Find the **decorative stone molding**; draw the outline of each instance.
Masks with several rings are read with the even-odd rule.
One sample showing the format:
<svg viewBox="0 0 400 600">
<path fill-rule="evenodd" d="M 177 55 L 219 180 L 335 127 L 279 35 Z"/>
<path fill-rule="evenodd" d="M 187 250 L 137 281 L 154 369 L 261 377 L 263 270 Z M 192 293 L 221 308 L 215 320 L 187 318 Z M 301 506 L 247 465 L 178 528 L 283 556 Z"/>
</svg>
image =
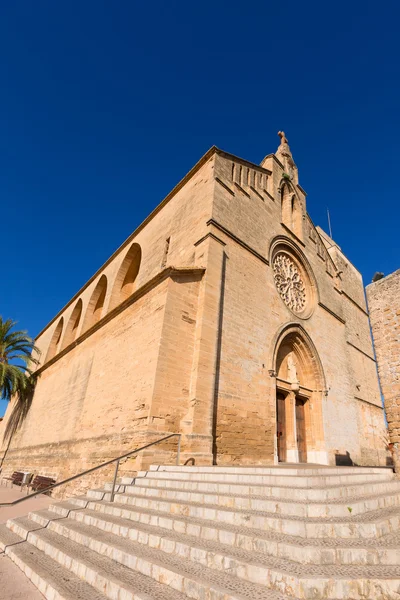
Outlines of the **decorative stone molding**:
<svg viewBox="0 0 400 600">
<path fill-rule="evenodd" d="M 289 255 L 283 252 L 278 252 L 273 259 L 273 263 L 274 279 L 276 287 L 284 303 L 295 313 L 300 313 L 305 309 L 307 297 L 306 291 L 306 287 L 302 278 L 299 268 Z"/>
<path fill-rule="evenodd" d="M 298 317 L 305 319 L 310 317 L 318 300 L 317 286 L 316 281 L 310 266 L 301 249 L 285 236 L 280 236 L 271 244 L 270 257 L 270 261 L 273 271 L 274 283 L 278 293 L 282 300 L 290 311 Z"/>
</svg>

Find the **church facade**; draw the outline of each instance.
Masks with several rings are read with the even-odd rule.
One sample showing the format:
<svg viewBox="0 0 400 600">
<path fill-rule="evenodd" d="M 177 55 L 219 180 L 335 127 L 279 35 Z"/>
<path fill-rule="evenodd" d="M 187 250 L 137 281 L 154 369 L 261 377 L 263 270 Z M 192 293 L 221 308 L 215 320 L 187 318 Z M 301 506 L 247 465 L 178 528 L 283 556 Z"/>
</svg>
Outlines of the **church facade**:
<svg viewBox="0 0 400 600">
<path fill-rule="evenodd" d="M 2 444 L 6 468 L 53 474 L 60 479 L 171 433 L 182 433 L 182 463 L 239 465 L 290 462 L 340 464 L 341 460 L 370 465 L 387 464 L 382 435 L 385 427 L 361 275 L 327 234 L 314 225 L 306 209 L 306 199 L 286 137 L 280 131 L 281 145 L 258 165 L 212 147 L 133 234 L 40 333 L 36 341 L 41 351 L 40 378 L 28 413 L 10 441 Z M 139 456 L 132 464 L 135 469 L 153 462 L 173 461 L 176 451 L 176 439 Z M 1 425 L 4 431 L 14 409 L 11 404 Z"/>
</svg>

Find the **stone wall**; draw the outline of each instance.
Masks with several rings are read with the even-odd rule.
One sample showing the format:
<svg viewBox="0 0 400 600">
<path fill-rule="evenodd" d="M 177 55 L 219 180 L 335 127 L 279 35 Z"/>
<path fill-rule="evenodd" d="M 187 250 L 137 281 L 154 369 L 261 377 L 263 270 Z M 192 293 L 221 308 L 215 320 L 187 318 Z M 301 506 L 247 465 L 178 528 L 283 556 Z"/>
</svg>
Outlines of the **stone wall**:
<svg viewBox="0 0 400 600">
<path fill-rule="evenodd" d="M 377 281 L 367 286 L 367 296 L 379 375 L 384 402 L 390 439 L 393 445 L 393 456 L 395 463 L 396 471 L 400 472 L 400 333 L 400 269 L 392 274 Z"/>
<path fill-rule="evenodd" d="M 28 416 L 8 444 L 4 442 L 5 472 L 24 469 L 51 475 L 59 480 L 171 433 L 182 433 L 182 460 L 203 464 L 265 464 L 277 462 L 277 391 L 288 396 L 288 459 L 299 460 L 294 413 L 297 402 L 304 402 L 307 461 L 334 465 L 340 456 L 359 464 L 386 464 L 386 454 L 381 439 L 384 423 L 361 277 L 331 238 L 315 227 L 306 212 L 305 191 L 287 176 L 277 156 L 269 154 L 259 166 L 212 148 L 162 203 L 43 330 L 36 341 L 42 351 L 39 382 Z M 296 261 L 306 283 L 307 311 L 299 314 L 289 308 L 277 290 L 273 262 L 278 249 L 287 251 Z M 121 468 L 130 473 L 153 462 L 172 462 L 176 459 L 177 439 L 125 462 Z M 299 380 L 290 381 L 286 362 L 292 351 Z M 13 409 L 10 405 L 0 431 L 4 432 Z M 97 482 L 111 475 L 111 469 L 93 477 Z"/>
<path fill-rule="evenodd" d="M 22 469 L 55 477 L 58 481 L 180 429 L 180 419 L 189 411 L 189 395 L 199 291 L 204 272 L 203 261 L 194 244 L 207 233 L 206 223 L 211 214 L 213 179 L 213 154 L 209 153 L 196 167 L 194 173 L 183 181 L 160 208 L 155 211 L 145 226 L 141 226 L 55 317 L 37 338 L 37 344 L 42 351 L 39 380 L 31 408 L 22 426 L 12 437 L 10 444 L 3 439 L 2 455 L 6 454 L 3 473 Z M 141 246 L 141 262 L 131 295 L 114 308 L 110 302 L 122 263 L 133 243 Z M 86 331 L 84 327 L 94 291 L 100 279 L 105 276 L 108 282 L 101 318 Z M 63 348 L 65 331 L 78 301 L 82 303 L 83 309 L 73 341 Z M 177 438 L 152 450 L 151 457 L 176 456 Z M 48 350 L 61 318 L 64 325 L 55 356 L 47 360 Z M 146 455 L 142 454 L 139 459 L 129 459 L 122 468 L 132 472 L 145 463 Z M 0 426 L 2 438 L 13 410 L 11 403 Z M 199 194 L 203 202 L 196 202 Z M 100 471 L 98 477 L 105 479 Z"/>
<path fill-rule="evenodd" d="M 270 172 L 264 172 L 264 186 L 255 190 L 252 184 L 251 168 L 226 156 L 218 156 L 215 165 L 216 186 L 213 209 L 212 230 L 225 245 L 226 266 L 224 288 L 223 319 L 216 427 L 217 461 L 229 463 L 257 462 L 274 460 L 276 430 L 276 380 L 268 374 L 275 368 L 273 361 L 278 332 L 293 323 L 310 336 L 321 361 L 325 387 L 313 403 L 321 405 L 323 422 L 314 441 L 316 461 L 334 464 L 337 456 L 349 456 L 356 464 L 386 464 L 387 455 L 381 437 L 385 428 L 362 280 L 361 276 L 332 240 L 326 245 L 310 221 L 304 219 L 301 239 L 282 223 L 279 184 L 282 178 L 282 167 L 273 156 L 264 161 Z M 298 318 L 284 304 L 276 291 L 271 264 L 272 247 L 280 242 L 294 246 L 315 277 L 316 299 L 312 315 L 307 319 Z M 332 245 L 340 270 L 332 261 Z M 304 195 L 298 190 L 300 201 L 304 202 Z"/>
</svg>

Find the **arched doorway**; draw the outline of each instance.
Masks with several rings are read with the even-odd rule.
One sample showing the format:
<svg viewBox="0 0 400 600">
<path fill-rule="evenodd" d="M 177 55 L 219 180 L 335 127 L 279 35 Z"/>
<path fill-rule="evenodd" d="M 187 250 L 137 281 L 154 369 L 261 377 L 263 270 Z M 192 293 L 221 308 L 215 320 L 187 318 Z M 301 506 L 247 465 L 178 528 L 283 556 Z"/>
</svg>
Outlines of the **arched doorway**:
<svg viewBox="0 0 400 600">
<path fill-rule="evenodd" d="M 278 462 L 311 463 L 327 464 L 323 424 L 323 401 L 325 389 L 325 381 L 321 363 L 314 345 L 306 332 L 300 325 L 292 324 L 283 328 L 276 340 L 274 356 L 274 372 L 276 379 L 276 451 Z"/>
</svg>

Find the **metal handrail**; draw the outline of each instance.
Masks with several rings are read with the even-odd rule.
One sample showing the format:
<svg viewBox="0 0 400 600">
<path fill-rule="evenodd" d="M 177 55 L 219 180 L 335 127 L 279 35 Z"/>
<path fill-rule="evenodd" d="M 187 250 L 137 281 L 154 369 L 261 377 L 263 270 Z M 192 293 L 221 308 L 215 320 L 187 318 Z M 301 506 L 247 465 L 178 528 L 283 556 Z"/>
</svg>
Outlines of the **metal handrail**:
<svg viewBox="0 0 400 600">
<path fill-rule="evenodd" d="M 5 503 L 0 503 L 0 507 L 7 506 L 12 506 L 18 504 L 38 495 L 49 491 L 86 475 L 115 462 L 117 463 L 114 475 L 113 484 L 111 494 L 111 502 L 114 501 L 116 482 L 120 461 L 130 456 L 168 439 L 178 436 L 178 446 L 176 463 L 178 467 L 180 462 L 181 440 L 181 433 L 174 433 L 141 447 L 131 451 L 125 454 L 110 460 L 85 471 L 68 478 L 60 482 L 54 484 L 43 490 L 37 491 L 11 502 Z"/>
</svg>

